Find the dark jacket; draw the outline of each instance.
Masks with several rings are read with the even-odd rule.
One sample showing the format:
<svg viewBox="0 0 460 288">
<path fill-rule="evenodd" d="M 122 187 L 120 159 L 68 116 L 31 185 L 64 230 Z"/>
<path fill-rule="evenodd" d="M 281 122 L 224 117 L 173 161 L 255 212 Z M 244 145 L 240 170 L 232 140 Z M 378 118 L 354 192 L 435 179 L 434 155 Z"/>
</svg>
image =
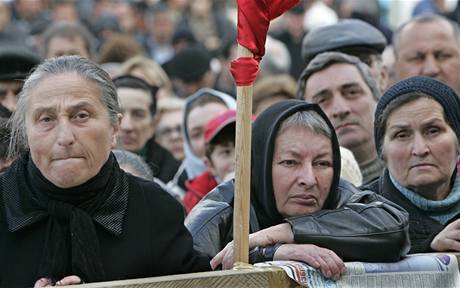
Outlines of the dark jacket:
<svg viewBox="0 0 460 288">
<path fill-rule="evenodd" d="M 369 184 L 366 188 L 374 191 L 389 200 L 399 205 L 409 213 L 409 233 L 411 244 L 410 253 L 416 253 L 433 252 L 430 245 L 434 237 L 450 223 L 460 218 L 460 212 L 447 223 L 444 225 L 428 216 L 420 209 L 414 205 L 403 195 L 399 192 L 390 179 L 388 170 L 385 170 L 384 174 L 378 179 Z"/>
<path fill-rule="evenodd" d="M 166 183 L 172 179 L 180 166 L 181 162 L 174 158 L 174 157 L 168 150 L 164 148 L 160 145 L 152 138 L 146 144 L 148 148 L 146 158 L 145 160 L 152 170 L 154 177 L 159 179 Z"/>
<path fill-rule="evenodd" d="M 409 250 L 408 235 L 408 214 L 398 206 L 369 191 L 360 191 L 346 181 L 339 179 L 340 167 L 340 159 L 338 142 L 332 126 L 319 106 L 296 100 L 288 100 L 273 105 L 263 112 L 256 120 L 253 125 L 251 194 L 250 232 L 254 232 L 286 221 L 292 225 L 295 243 L 313 244 L 330 249 L 346 260 L 377 261 L 396 261 Z M 322 210 L 314 214 L 285 219 L 278 212 L 273 192 L 271 167 L 276 135 L 282 121 L 297 111 L 312 110 L 318 113 L 328 124 L 332 133 L 332 140 L 334 173 L 331 188 Z M 232 239 L 233 182 L 225 182 L 210 193 L 194 208 L 186 219 L 186 226 L 191 231 L 195 248 L 212 257 Z"/>
<path fill-rule="evenodd" d="M 104 281 L 157 276 L 210 270 L 208 257 L 200 256 L 193 251 L 191 236 L 183 224 L 183 210 L 180 204 L 155 183 L 124 173 L 115 162 L 113 171 L 108 176 L 111 182 L 120 179 L 126 180 L 126 185 L 117 186 L 112 190 L 107 191 L 108 198 L 103 200 L 102 207 L 88 213 L 91 217 L 100 247 L 100 258 L 105 276 L 99 281 Z M 50 212 L 39 207 L 32 193 L 22 193 L 14 191 L 15 181 L 9 181 L 7 177 L 19 180 L 18 186 L 29 185 L 27 179 L 18 179 L 18 175 L 23 175 L 23 163 L 18 161 L 0 177 L 1 188 L 0 207 L 0 253 L 2 260 L 0 264 L 0 287 L 32 287 L 38 279 L 45 250 L 50 224 L 56 219 L 65 237 L 57 234 L 51 236 L 51 241 L 64 239 L 66 249 L 54 257 L 62 259 L 64 267 L 55 273 L 51 269 L 50 273 L 56 281 L 65 274 L 76 274 L 84 280 L 86 276 L 74 271 L 74 259 L 70 250 L 74 249 L 69 230 L 69 222 L 61 219 L 58 212 Z M 80 187 L 63 189 L 65 193 L 81 192 Z M 78 210 L 86 212 L 81 205 L 75 205 Z M 16 194 L 8 193 L 6 187 L 10 188 Z M 106 191 L 98 191 L 104 195 Z M 109 203 L 115 201 L 115 206 Z M 74 205 L 67 202 L 65 205 Z M 19 199 L 14 195 L 20 195 Z M 95 247 L 85 247 L 91 249 Z"/>
</svg>

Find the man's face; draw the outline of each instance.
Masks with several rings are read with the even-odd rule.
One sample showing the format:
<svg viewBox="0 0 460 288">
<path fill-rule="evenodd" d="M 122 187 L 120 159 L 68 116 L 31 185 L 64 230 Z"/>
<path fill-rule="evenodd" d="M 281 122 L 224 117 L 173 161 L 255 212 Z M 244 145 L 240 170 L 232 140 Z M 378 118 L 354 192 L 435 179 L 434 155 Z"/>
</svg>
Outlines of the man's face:
<svg viewBox="0 0 460 288">
<path fill-rule="evenodd" d="M 17 98 L 17 96 L 21 90 L 23 85 L 23 82 L 14 80 L 1 80 L 0 83 L 0 104 L 12 112 L 16 110 Z"/>
<path fill-rule="evenodd" d="M 122 148 L 135 153 L 141 150 L 146 144 L 149 139 L 153 136 L 154 130 L 154 119 L 150 112 L 149 108 L 152 102 L 152 98 L 148 92 L 140 89 L 126 88 L 119 88 L 117 91 L 123 116 L 120 127 L 119 142 L 119 146 Z"/>
<path fill-rule="evenodd" d="M 47 53 L 46 58 L 50 58 L 55 57 L 66 55 L 78 55 L 82 56 L 86 58 L 90 58 L 89 52 L 86 47 L 84 40 L 80 37 L 76 36 L 71 38 L 65 37 L 55 37 L 51 38 L 48 44 L 48 49 Z"/>
<path fill-rule="evenodd" d="M 293 126 L 288 128 L 276 137 L 272 165 L 272 176 L 274 196 L 279 213 L 285 217 L 289 217 L 315 213 L 321 210 L 328 196 L 332 184 L 333 172 L 333 158 L 331 141 L 325 136 L 312 131 L 306 128 Z"/>
<path fill-rule="evenodd" d="M 333 64 L 327 68 L 313 74 L 307 79 L 304 97 L 306 101 L 319 104 L 333 124 L 341 146 L 343 146 L 353 151 L 357 147 L 374 140 L 373 139 L 373 114 L 376 106 L 376 102 L 370 89 L 364 81 L 361 75 L 356 67 L 350 64 Z"/>
<path fill-rule="evenodd" d="M 422 75 L 432 77 L 444 82 L 450 86 L 458 92 L 460 92 L 460 43 L 455 39 L 453 29 L 449 23 L 445 21 L 435 21 L 437 22 L 419 23 L 413 23 L 409 24 L 401 31 L 400 38 L 400 46 L 395 59 L 395 73 L 396 81 L 413 76 Z"/>
<path fill-rule="evenodd" d="M 220 103 L 212 102 L 204 105 L 196 107 L 189 112 L 187 119 L 187 130 L 190 142 L 190 144 L 194 154 L 199 158 L 203 158 L 205 155 L 204 131 L 207 124 L 210 120 L 216 117 L 227 110 L 228 110 L 228 107 Z"/>
<path fill-rule="evenodd" d="M 60 188 L 68 188 L 83 184 L 96 175 L 107 160 L 112 147 L 116 145 L 116 136 L 119 124 L 112 126 L 107 108 L 101 101 L 101 89 L 93 82 L 86 80 L 75 74 L 66 73 L 58 75 L 53 75 L 41 81 L 31 93 L 28 108 L 26 112 L 26 124 L 27 138 L 30 149 L 31 157 L 33 161 L 45 178 Z"/>
</svg>

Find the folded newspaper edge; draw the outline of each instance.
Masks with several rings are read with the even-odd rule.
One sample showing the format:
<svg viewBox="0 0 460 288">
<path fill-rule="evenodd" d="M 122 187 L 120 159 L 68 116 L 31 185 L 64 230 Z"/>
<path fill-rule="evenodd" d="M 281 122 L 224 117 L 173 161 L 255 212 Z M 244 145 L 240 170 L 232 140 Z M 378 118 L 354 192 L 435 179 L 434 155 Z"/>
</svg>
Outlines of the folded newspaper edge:
<svg viewBox="0 0 460 288">
<path fill-rule="evenodd" d="M 455 255 L 451 254 L 412 254 L 398 262 L 384 263 L 356 262 L 346 262 L 345 265 L 347 269 L 346 273 L 337 282 L 323 277 L 320 271 L 303 262 L 291 261 L 272 261 L 254 264 L 257 267 L 264 267 L 275 266 L 283 269 L 289 277 L 304 287 L 325 287 L 329 288 L 348 287 L 412 287 L 416 288 L 425 287 L 460 287 L 460 279 L 458 263 Z"/>
</svg>

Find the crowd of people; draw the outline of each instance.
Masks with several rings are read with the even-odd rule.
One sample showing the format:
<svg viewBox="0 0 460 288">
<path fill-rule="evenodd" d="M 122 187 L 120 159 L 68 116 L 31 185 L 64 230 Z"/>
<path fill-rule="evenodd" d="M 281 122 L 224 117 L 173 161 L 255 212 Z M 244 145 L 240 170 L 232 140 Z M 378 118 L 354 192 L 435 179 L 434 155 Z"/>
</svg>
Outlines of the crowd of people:
<svg viewBox="0 0 460 288">
<path fill-rule="evenodd" d="M 233 216 L 236 120 L 236 88 L 228 68 L 236 55 L 236 27 L 233 17 L 236 6 L 225 1 L 198 0 L 178 1 L 126 1 L 96 0 L 74 1 L 17 0 L 0 2 L 0 256 L 0 287 L 38 287 L 159 276 L 232 268 L 233 262 Z M 460 251 L 460 142 L 460 27 L 460 2 L 451 13 L 443 13 L 442 1 L 423 0 L 414 10 L 414 17 L 392 32 L 371 8 L 364 12 L 346 0 L 339 1 L 305 0 L 284 14 L 270 32 L 254 89 L 252 122 L 249 260 L 253 263 L 274 260 L 300 260 L 319 270 L 324 277 L 338 280 L 345 271 L 344 261 L 391 262 L 404 258 L 406 254 L 439 251 Z"/>
</svg>

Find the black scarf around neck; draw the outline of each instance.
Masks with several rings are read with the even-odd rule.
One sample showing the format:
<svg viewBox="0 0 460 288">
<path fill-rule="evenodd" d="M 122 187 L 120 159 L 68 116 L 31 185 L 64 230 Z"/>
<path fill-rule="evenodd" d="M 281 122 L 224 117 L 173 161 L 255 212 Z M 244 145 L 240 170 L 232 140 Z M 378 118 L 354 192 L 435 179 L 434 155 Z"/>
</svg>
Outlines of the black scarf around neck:
<svg viewBox="0 0 460 288">
<path fill-rule="evenodd" d="M 40 261 L 37 279 L 44 277 L 58 279 L 70 275 L 76 275 L 88 282 L 102 281 L 106 279 L 100 253 L 98 238 L 94 224 L 95 221 L 115 236 L 119 236 L 122 232 L 122 225 L 127 206 L 128 196 L 128 182 L 126 174 L 122 172 L 112 154 L 96 176 L 85 183 L 76 187 L 65 189 L 59 188 L 45 178 L 27 154 L 17 160 L 2 178 L 3 194 L 9 231 L 14 232 L 40 221 L 47 220 L 47 228 L 42 257 Z"/>
</svg>

